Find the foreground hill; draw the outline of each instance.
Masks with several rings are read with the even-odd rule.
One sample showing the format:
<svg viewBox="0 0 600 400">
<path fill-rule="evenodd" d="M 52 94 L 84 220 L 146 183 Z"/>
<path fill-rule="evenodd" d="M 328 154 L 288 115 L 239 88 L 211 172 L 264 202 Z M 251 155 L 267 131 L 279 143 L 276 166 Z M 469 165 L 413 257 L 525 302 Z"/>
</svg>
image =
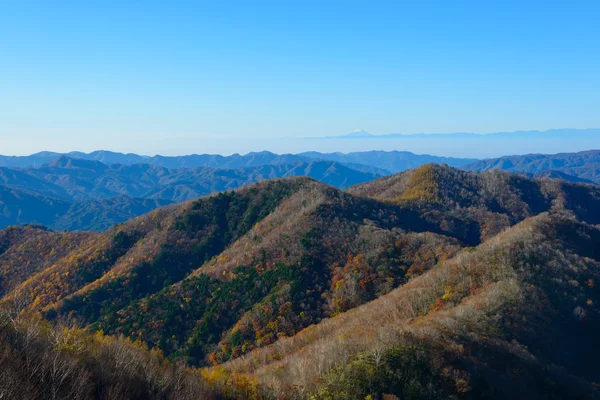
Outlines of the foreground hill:
<svg viewBox="0 0 600 400">
<path fill-rule="evenodd" d="M 550 210 L 567 209 L 582 221 L 592 224 L 600 224 L 600 211 L 596 207 L 600 199 L 600 188 L 592 185 L 581 185 L 557 179 L 533 179 L 528 177 L 495 170 L 478 173 L 463 171 L 434 164 L 430 164 L 420 168 L 352 187 L 347 192 L 360 196 L 368 197 L 417 210 L 428 220 L 439 221 L 443 225 L 451 227 L 456 219 L 462 222 L 471 243 L 476 243 L 491 236 L 525 218 Z"/>
<path fill-rule="evenodd" d="M 272 310 L 255 324 L 262 342 L 270 343 L 285 331 L 287 336 L 327 315 L 338 313 L 386 292 L 403 282 L 405 274 L 419 273 L 441 258 L 451 256 L 460 246 L 457 239 L 436 234 L 441 228 L 422 220 L 411 211 L 354 197 L 312 180 L 297 178 L 288 180 L 270 181 L 180 205 L 163 208 L 89 239 L 86 243 L 17 287 L 11 296 L 26 298 L 31 310 L 57 315 L 75 315 L 109 333 L 123 333 L 137 336 L 171 354 L 202 364 L 213 351 L 226 358 L 248 351 L 256 345 L 246 338 L 232 338 L 230 343 L 223 342 L 221 350 L 215 345 L 228 337 L 228 333 L 253 307 L 263 304 Z M 340 279 L 351 277 L 347 288 L 330 284 L 331 275 L 339 275 Z M 369 283 L 357 292 L 355 287 L 363 278 Z"/>
<path fill-rule="evenodd" d="M 54 326 L 37 318 L 29 319 L 19 316 L 17 308 L 4 306 L 0 312 L 0 398 L 13 400 L 61 399 L 78 400 L 101 399 L 128 400 L 133 399 L 169 399 L 178 400 L 217 399 L 216 395 L 208 386 L 198 372 L 171 364 L 156 350 L 150 350 L 141 343 L 131 341 L 122 337 L 116 338 L 97 333 L 93 335 L 75 326 L 58 324 Z"/>
<path fill-rule="evenodd" d="M 41 315 L 54 322 L 74 318 L 91 330 L 114 336 L 123 335 L 161 351 L 168 358 L 204 368 L 203 375 L 216 390 L 234 398 L 381 398 L 385 393 L 404 398 L 490 397 L 503 398 L 526 392 L 530 398 L 595 397 L 599 378 L 592 362 L 597 356 L 593 341 L 598 332 L 597 293 L 600 231 L 600 188 L 553 179 L 536 179 L 498 171 L 475 173 L 433 164 L 352 187 L 346 192 L 304 177 L 271 180 L 156 210 L 101 233 L 55 233 L 37 227 L 13 228 L 3 231 L 0 282 L 6 282 L 2 304 L 20 304 L 24 314 Z M 21 267 L 24 253 L 30 262 Z M 548 332 L 542 339 L 534 333 Z"/>
<path fill-rule="evenodd" d="M 534 154 L 519 156 L 510 156 L 487 160 L 478 161 L 463 167 L 464 169 L 474 171 L 485 171 L 494 169 L 532 174 L 545 174 L 549 172 L 555 172 L 590 182 L 600 184 L 600 150 L 592 150 L 578 153 L 564 153 L 552 155 Z"/>
<path fill-rule="evenodd" d="M 33 275 L 44 270 L 77 249 L 88 241 L 93 239 L 97 234 L 88 232 L 61 233 L 52 231 L 40 226 L 21 226 L 11 227 L 0 231 L 0 278 L 0 296 L 10 291 Z"/>
<path fill-rule="evenodd" d="M 371 302 L 302 331 L 296 335 L 209 370 L 204 375 L 233 395 L 263 392 L 275 397 L 295 396 L 344 399 L 373 398 L 454 398 L 599 398 L 597 384 L 600 376 L 595 364 L 599 354 L 595 342 L 600 323 L 596 282 L 600 277 L 600 255 L 597 244 L 600 239 L 600 230 L 566 216 L 542 214 L 531 218 L 474 249 L 467 249 L 403 286 Z M 236 385 L 236 382 L 256 382 L 256 386 Z"/>
</svg>

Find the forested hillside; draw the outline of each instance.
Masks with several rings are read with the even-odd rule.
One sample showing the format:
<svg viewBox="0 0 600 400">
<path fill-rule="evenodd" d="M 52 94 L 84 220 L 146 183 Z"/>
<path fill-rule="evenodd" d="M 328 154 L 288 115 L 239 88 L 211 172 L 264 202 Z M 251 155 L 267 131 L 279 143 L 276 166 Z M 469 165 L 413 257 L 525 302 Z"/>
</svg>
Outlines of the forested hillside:
<svg viewBox="0 0 600 400">
<path fill-rule="evenodd" d="M 89 332 L 140 342 L 172 361 L 194 366 L 215 392 L 230 398 L 415 398 L 514 398 L 524 393 L 529 398 L 596 398 L 599 377 L 594 362 L 598 357 L 594 341 L 599 331 L 597 282 L 600 278 L 600 187 L 552 179 L 536 179 L 499 171 L 477 173 L 431 164 L 353 187 L 345 191 L 302 177 L 270 180 L 161 208 L 100 233 L 57 233 L 35 226 L 6 229 L 0 233 L 0 281 L 3 305 L 18 304 L 21 316 L 39 316 L 52 323 L 76 321 Z"/>
<path fill-rule="evenodd" d="M 208 370 L 204 375 L 229 394 L 264 393 L 272 397 L 290 396 L 344 399 L 375 398 L 518 398 L 598 398 L 598 368 L 594 365 L 599 355 L 595 343 L 600 321 L 597 306 L 599 293 L 596 284 L 600 276 L 599 230 L 566 216 L 542 214 L 521 223 L 480 246 L 463 250 L 456 256 L 386 295 L 364 305 L 311 327 L 294 336 Z M 241 381 L 241 377 L 257 384 L 242 386 L 233 383 Z"/>
<path fill-rule="evenodd" d="M 100 331 L 93 334 L 74 325 L 57 324 L 53 325 L 36 317 L 28 318 L 19 315 L 19 309 L 13 302 L 0 307 L 0 398 L 9 400 L 66 399 L 72 400 L 105 399 L 123 400 L 138 399 L 209 400 L 218 398 L 197 371 L 170 363 L 155 349 L 149 350 L 145 344 L 120 337 L 105 336 Z"/>
<path fill-rule="evenodd" d="M 592 150 L 588 151 L 575 153 L 565 153 L 549 155 L 541 154 L 534 154 L 519 156 L 510 156 L 478 161 L 464 166 L 463 168 L 473 171 L 485 171 L 494 169 L 538 175 L 542 175 L 550 173 L 560 174 L 563 176 L 554 176 L 564 179 L 574 180 L 572 177 L 592 183 L 600 184 L 600 150 Z"/>
</svg>

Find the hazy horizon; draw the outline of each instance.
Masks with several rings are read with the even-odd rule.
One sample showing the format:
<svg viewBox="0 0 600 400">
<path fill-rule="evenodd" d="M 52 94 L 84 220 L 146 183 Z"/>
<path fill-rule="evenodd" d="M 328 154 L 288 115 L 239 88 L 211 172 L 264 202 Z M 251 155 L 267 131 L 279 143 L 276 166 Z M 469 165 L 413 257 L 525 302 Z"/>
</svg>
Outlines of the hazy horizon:
<svg viewBox="0 0 600 400">
<path fill-rule="evenodd" d="M 279 154 L 295 154 L 311 151 L 330 153 L 344 153 L 366 151 L 406 151 L 418 154 L 465 158 L 492 158 L 501 156 L 531 154 L 535 153 L 550 154 L 576 152 L 596 149 L 600 149 L 600 129 L 577 130 L 562 129 L 547 131 L 530 131 L 475 133 L 463 133 L 402 134 L 402 137 L 385 137 L 398 134 L 380 134 L 370 137 L 357 137 L 349 138 L 344 135 L 319 138 L 254 138 L 248 142 L 236 137 L 231 147 L 235 146 L 236 151 L 219 151 L 221 144 L 204 143 L 186 138 L 171 138 L 170 143 L 153 151 L 144 151 L 142 145 L 137 148 L 122 148 L 112 145 L 106 147 L 88 148 L 58 147 L 42 148 L 38 151 L 26 152 L 20 154 L 0 153 L 5 156 L 27 156 L 43 151 L 49 151 L 58 153 L 108 151 L 123 153 L 133 153 L 146 156 L 162 155 L 167 156 L 180 156 L 194 154 L 217 154 L 226 156 L 234 154 L 244 154 L 255 152 L 268 151 Z M 545 134 L 549 136 L 540 142 L 537 136 Z M 175 147 L 185 147 L 186 151 L 176 151 Z"/>
<path fill-rule="evenodd" d="M 139 4 L 52 2 L 31 1 L 0 4 L 0 127 L 1 153 L 25 154 L 43 150 L 64 151 L 70 149 L 89 151 L 100 148 L 128 152 L 174 154 L 194 152 L 232 153 L 265 149 L 278 152 L 323 151 L 354 151 L 359 147 L 367 149 L 393 149 L 448 155 L 472 156 L 470 146 L 409 143 L 347 143 L 341 149 L 326 141 L 315 143 L 299 138 L 343 135 L 359 128 L 378 134 L 397 132 L 499 132 L 540 129 L 600 127 L 600 74 L 600 52 L 598 48 L 600 5 L 596 2 L 524 4 L 520 2 L 484 3 L 480 2 L 427 4 L 391 2 L 364 3 L 349 1 L 314 2 L 204 3 L 184 1 L 173 4 L 152 1 Z M 483 149 L 485 156 L 532 151 L 529 144 Z M 551 143 L 543 152 L 562 150 Z"/>
</svg>

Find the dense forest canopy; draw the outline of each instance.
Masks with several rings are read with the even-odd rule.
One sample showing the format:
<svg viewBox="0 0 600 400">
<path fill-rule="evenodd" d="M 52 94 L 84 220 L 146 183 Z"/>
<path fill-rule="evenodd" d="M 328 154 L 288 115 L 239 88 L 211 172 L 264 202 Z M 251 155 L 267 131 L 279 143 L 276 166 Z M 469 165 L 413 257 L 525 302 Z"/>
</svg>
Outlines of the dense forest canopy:
<svg viewBox="0 0 600 400">
<path fill-rule="evenodd" d="M 161 208 L 101 232 L 56 232 L 40 226 L 10 227 L 0 232 L 0 358 L 21 360 L 1 375 L 0 393 L 9 396 L 16 381 L 27 388 L 27 396 L 89 398 L 187 398 L 217 396 L 228 398 L 402 399 L 407 398 L 508 398 L 526 394 L 528 398 L 597 398 L 599 376 L 595 340 L 599 331 L 600 233 L 600 190 L 598 186 L 496 171 L 470 172 L 435 164 L 428 165 L 350 187 L 344 191 L 305 177 L 269 180 Z M 51 359 L 61 360 L 66 372 L 52 372 Z M 124 351 L 135 365 L 118 360 Z"/>
</svg>

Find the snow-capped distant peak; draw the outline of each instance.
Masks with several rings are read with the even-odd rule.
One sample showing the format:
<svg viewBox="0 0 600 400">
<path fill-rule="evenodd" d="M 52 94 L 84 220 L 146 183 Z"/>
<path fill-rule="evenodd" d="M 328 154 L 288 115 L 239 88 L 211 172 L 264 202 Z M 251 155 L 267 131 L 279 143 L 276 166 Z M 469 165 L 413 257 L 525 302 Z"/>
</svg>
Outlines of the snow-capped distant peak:
<svg viewBox="0 0 600 400">
<path fill-rule="evenodd" d="M 352 132 L 346 135 L 346 137 L 369 137 L 373 136 L 373 135 L 366 131 L 362 129 L 357 129 Z"/>
</svg>

